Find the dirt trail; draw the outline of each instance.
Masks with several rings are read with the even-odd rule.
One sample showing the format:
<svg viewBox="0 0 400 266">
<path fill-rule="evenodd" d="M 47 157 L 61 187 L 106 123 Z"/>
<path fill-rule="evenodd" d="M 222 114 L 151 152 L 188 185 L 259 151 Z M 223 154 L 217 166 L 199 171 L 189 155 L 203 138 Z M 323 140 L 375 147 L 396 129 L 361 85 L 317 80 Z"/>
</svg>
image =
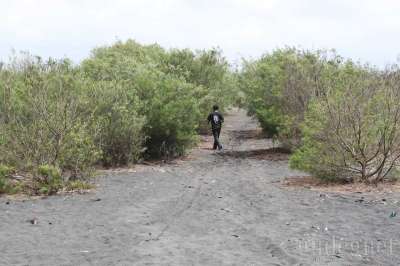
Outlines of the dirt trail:
<svg viewBox="0 0 400 266">
<path fill-rule="evenodd" d="M 95 192 L 83 195 L 56 196 L 40 200 L 12 201 L 7 204 L 7 199 L 0 197 L 0 265 L 398 265 L 400 261 L 400 217 L 389 218 L 391 211 L 398 211 L 400 197 L 397 193 L 374 196 L 369 196 L 355 193 L 344 195 L 329 193 L 321 193 L 304 188 L 288 189 L 280 183 L 286 177 L 304 175 L 288 169 L 286 154 L 274 154 L 271 141 L 257 137 L 257 123 L 246 116 L 243 111 L 233 111 L 226 119 L 226 124 L 222 132 L 225 151 L 219 152 L 198 148 L 191 155 L 192 159 L 175 165 L 138 167 L 136 172 L 110 173 L 98 179 L 98 188 Z M 38 223 L 33 225 L 27 221 L 37 217 Z"/>
</svg>

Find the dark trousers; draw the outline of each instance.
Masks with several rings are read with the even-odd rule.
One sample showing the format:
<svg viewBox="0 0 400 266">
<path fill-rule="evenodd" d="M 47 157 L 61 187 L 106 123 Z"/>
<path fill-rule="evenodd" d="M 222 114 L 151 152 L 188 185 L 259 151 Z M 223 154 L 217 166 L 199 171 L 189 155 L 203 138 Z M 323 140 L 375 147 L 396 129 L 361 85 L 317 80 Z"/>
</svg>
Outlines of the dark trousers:
<svg viewBox="0 0 400 266">
<path fill-rule="evenodd" d="M 220 132 L 221 132 L 221 128 L 214 128 L 213 130 L 212 128 L 212 132 L 214 137 L 214 143 L 213 148 L 214 150 L 218 148 L 218 149 L 222 149 L 222 146 L 219 140 Z"/>
</svg>

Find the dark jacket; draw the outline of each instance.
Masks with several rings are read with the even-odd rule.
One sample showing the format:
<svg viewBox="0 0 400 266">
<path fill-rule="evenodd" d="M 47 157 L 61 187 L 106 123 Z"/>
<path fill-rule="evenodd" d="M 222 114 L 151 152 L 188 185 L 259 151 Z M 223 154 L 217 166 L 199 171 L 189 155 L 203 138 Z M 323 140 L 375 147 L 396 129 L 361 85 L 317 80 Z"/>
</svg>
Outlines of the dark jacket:
<svg viewBox="0 0 400 266">
<path fill-rule="evenodd" d="M 211 123 L 212 129 L 218 129 L 222 127 L 222 123 L 224 122 L 224 118 L 222 114 L 218 111 L 213 111 L 215 112 L 210 113 L 208 117 L 208 123 Z"/>
</svg>

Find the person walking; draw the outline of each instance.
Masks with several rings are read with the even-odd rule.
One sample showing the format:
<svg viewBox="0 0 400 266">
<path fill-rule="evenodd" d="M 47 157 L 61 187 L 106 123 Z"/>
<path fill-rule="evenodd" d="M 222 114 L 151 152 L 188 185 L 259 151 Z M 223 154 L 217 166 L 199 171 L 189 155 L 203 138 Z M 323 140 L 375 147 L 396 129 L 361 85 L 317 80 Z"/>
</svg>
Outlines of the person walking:
<svg viewBox="0 0 400 266">
<path fill-rule="evenodd" d="M 219 140 L 219 139 L 223 121 L 224 123 L 224 118 L 222 114 L 219 111 L 219 107 L 216 105 L 214 105 L 213 108 L 213 112 L 211 112 L 208 116 L 208 123 L 211 124 L 212 134 L 213 132 L 214 142 L 213 148 L 215 151 L 218 147 L 218 151 L 222 149 L 222 146 Z"/>
</svg>

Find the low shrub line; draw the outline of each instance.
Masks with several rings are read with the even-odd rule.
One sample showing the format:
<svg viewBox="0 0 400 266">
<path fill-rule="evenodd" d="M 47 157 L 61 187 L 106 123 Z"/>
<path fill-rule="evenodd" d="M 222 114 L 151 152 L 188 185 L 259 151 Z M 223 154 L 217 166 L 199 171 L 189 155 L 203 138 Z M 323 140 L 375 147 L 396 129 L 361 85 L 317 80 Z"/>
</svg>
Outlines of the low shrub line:
<svg viewBox="0 0 400 266">
<path fill-rule="evenodd" d="M 272 137 L 279 139 L 283 146 L 294 151 L 289 161 L 292 167 L 306 171 L 322 179 L 356 181 L 375 183 L 388 178 L 397 178 L 399 173 L 397 168 L 400 156 L 400 67 L 395 64 L 382 70 L 369 65 L 362 65 L 349 60 L 345 60 L 333 51 L 310 51 L 291 48 L 284 48 L 265 55 L 257 60 L 245 63 L 239 78 L 239 86 L 246 94 L 246 101 L 249 112 L 257 117 L 264 130 Z"/>
<path fill-rule="evenodd" d="M 77 65 L 66 59 L 56 60 L 51 58 L 46 60 L 24 53 L 16 56 L 6 64 L 0 64 L 0 163 L 31 178 L 31 191 L 40 194 L 51 194 L 70 186 L 78 185 L 77 180 L 85 181 L 93 175 L 95 165 L 100 164 L 107 167 L 124 165 L 134 163 L 143 158 L 171 158 L 182 155 L 197 142 L 197 133 L 203 126 L 210 107 L 217 102 L 222 108 L 233 102 L 236 94 L 235 77 L 219 50 L 215 49 L 194 52 L 187 49 L 180 50 L 176 49 L 166 50 L 157 45 L 142 45 L 132 40 L 124 42 L 119 41 L 112 45 L 94 49 L 88 58 Z M 13 186 L 10 178 L 3 176 L 0 180 L 0 192 L 11 192 L 18 189 L 18 185 Z"/>
</svg>

